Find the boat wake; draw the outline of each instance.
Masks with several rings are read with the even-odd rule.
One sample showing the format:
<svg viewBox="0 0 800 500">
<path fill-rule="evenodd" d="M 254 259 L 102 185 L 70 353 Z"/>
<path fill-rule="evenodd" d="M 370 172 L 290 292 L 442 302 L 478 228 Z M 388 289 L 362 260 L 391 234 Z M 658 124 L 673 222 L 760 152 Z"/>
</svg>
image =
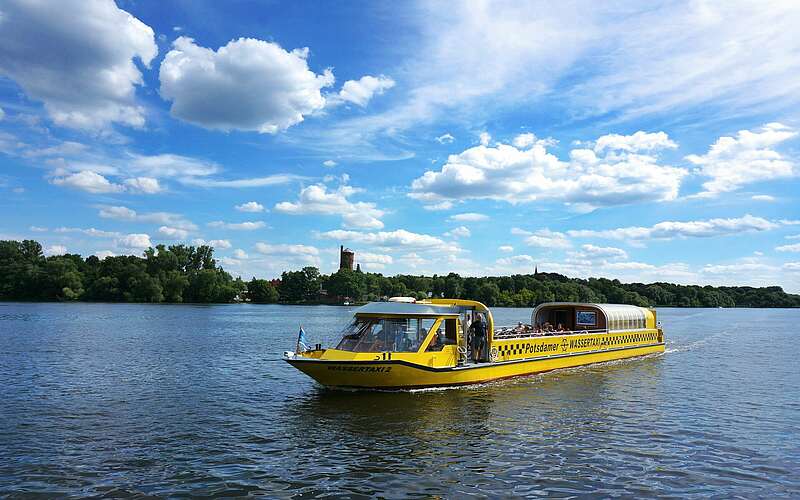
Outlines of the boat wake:
<svg viewBox="0 0 800 500">
<path fill-rule="evenodd" d="M 666 354 L 686 352 L 692 351 L 696 349 L 701 348 L 718 338 L 725 336 L 728 333 L 724 331 L 720 331 L 710 336 L 681 345 L 679 345 L 672 347 L 672 343 L 668 341 L 668 345 L 664 353 Z"/>
</svg>

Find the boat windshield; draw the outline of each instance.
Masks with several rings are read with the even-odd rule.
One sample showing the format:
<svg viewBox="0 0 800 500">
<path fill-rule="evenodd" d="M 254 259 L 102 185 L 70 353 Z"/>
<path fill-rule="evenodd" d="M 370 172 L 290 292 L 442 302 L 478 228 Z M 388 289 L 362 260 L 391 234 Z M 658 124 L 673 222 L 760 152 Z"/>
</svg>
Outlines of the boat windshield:
<svg viewBox="0 0 800 500">
<path fill-rule="evenodd" d="M 435 322 L 435 318 L 372 318 L 358 317 L 343 331 L 343 337 L 336 349 L 354 352 L 417 352 L 424 341 L 429 331 Z"/>
</svg>

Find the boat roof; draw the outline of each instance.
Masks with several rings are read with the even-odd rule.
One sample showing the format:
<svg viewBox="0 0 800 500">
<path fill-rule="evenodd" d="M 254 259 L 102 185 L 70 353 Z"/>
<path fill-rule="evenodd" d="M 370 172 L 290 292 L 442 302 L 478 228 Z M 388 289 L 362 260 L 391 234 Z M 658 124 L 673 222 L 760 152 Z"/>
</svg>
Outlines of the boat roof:
<svg viewBox="0 0 800 500">
<path fill-rule="evenodd" d="M 355 310 L 355 315 L 396 315 L 419 316 L 433 316 L 458 315 L 462 313 L 462 308 L 458 306 L 433 304 L 429 303 L 384 302 L 371 302 Z"/>
</svg>

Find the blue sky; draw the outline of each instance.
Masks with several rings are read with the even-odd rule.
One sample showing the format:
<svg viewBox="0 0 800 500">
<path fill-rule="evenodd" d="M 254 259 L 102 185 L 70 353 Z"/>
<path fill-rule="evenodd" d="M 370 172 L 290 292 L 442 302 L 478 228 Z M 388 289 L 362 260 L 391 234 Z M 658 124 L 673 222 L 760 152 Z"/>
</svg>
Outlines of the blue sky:
<svg viewBox="0 0 800 500">
<path fill-rule="evenodd" d="M 57 10 L 44 1 L 0 1 L 0 238 L 41 240 L 48 253 L 140 254 L 149 244 L 211 243 L 225 269 L 245 277 L 276 277 L 281 271 L 314 264 L 327 273 L 336 270 L 340 243 L 353 248 L 363 269 L 386 273 L 493 275 L 542 270 L 578 277 L 603 276 L 629 281 L 782 286 L 800 293 L 799 135 L 800 39 L 792 34 L 800 23 L 800 5 L 793 3 L 618 2 L 597 8 L 594 2 L 565 2 L 556 7 L 540 2 L 347 2 L 343 3 L 64 1 Z"/>
</svg>

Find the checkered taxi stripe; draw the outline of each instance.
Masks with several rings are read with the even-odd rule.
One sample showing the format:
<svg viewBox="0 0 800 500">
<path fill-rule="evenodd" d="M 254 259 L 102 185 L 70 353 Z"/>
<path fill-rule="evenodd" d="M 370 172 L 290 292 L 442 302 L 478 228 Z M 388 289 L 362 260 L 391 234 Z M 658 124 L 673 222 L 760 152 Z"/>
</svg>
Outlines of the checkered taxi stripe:
<svg viewBox="0 0 800 500">
<path fill-rule="evenodd" d="M 492 349 L 491 355 L 493 359 L 505 360 L 544 356 L 572 351 L 599 350 L 616 346 L 640 343 L 644 342 L 649 343 L 660 340 L 657 332 L 652 331 L 632 333 L 610 334 L 589 337 L 545 337 L 534 342 L 528 341 L 497 342 Z"/>
</svg>

